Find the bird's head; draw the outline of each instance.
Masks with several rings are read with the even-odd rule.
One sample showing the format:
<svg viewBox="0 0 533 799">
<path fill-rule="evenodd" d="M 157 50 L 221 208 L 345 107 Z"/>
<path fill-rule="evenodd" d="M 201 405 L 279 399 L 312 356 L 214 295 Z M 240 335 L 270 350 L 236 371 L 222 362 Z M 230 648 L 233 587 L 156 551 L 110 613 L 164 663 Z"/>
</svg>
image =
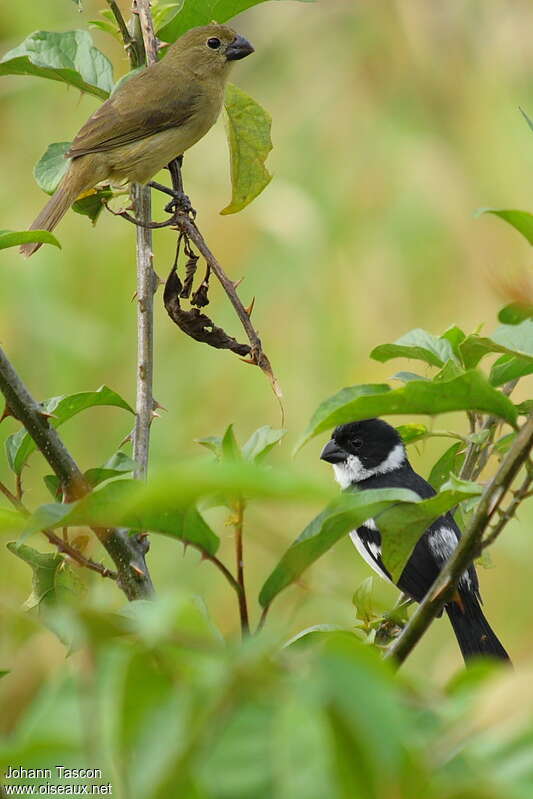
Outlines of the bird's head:
<svg viewBox="0 0 533 799">
<path fill-rule="evenodd" d="M 378 418 L 373 418 L 340 425 L 333 432 L 332 437 L 322 451 L 320 458 L 333 466 L 336 479 L 343 489 L 377 474 L 383 474 L 399 468 L 406 462 L 405 449 L 399 434 L 391 425 Z"/>
<path fill-rule="evenodd" d="M 243 37 L 227 26 L 214 23 L 208 25 L 191 29 L 181 36 L 169 49 L 165 58 L 179 66 L 186 66 L 199 75 L 206 74 L 227 74 L 234 61 L 242 59 L 254 52 L 253 46 Z"/>
</svg>

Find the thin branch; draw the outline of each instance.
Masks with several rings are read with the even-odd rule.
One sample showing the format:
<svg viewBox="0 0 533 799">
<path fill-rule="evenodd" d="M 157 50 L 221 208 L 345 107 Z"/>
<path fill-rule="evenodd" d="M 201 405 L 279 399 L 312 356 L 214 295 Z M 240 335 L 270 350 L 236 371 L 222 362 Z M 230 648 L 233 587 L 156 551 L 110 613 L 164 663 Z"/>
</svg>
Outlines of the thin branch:
<svg viewBox="0 0 533 799">
<path fill-rule="evenodd" d="M 69 501 L 77 500 L 89 492 L 90 488 L 78 466 L 51 425 L 49 418 L 30 394 L 8 359 L 4 351 L 0 348 L 0 389 L 4 395 L 9 410 L 16 419 L 21 422 L 59 479 L 65 498 Z M 130 536 L 127 530 L 94 528 L 93 530 L 113 560 L 117 568 L 117 582 L 129 600 L 150 597 L 154 591 L 145 560 L 147 545 L 141 536 Z M 19 502 L 19 497 L 13 497 Z"/>
<path fill-rule="evenodd" d="M 236 508 L 236 515 L 234 523 L 235 535 L 235 548 L 236 564 L 237 580 L 240 586 L 239 599 L 239 607 L 242 635 L 249 634 L 249 620 L 246 595 L 244 577 L 243 531 L 244 507 L 244 501 L 238 500 Z"/>
<path fill-rule="evenodd" d="M 153 341 L 154 337 L 153 300 L 159 281 L 153 269 L 152 234 L 149 226 L 137 227 L 136 242 L 137 282 L 136 290 L 137 306 L 137 353 L 136 376 L 136 422 L 133 437 L 133 456 L 138 465 L 135 476 L 141 478 L 146 477 L 149 453 L 150 429 L 153 418 L 154 403 L 153 394 Z M 122 34 L 125 46 L 128 51 L 132 68 L 140 67 L 145 60 L 141 54 L 145 53 L 147 66 L 157 61 L 157 41 L 152 24 L 149 0 L 135 0 L 130 32 L 116 4 L 108 0 Z M 151 221 L 151 196 L 150 189 L 139 184 L 132 184 L 131 195 L 136 217 L 145 224 Z"/>
<path fill-rule="evenodd" d="M 397 665 L 401 665 L 427 630 L 432 622 L 440 613 L 453 594 L 462 575 L 482 550 L 484 534 L 522 465 L 529 459 L 533 443 L 533 414 L 531 414 L 519 432 L 513 444 L 492 480 L 488 484 L 481 498 L 469 527 L 462 537 L 457 547 L 400 635 L 387 651 L 386 658 L 395 660 Z"/>
<path fill-rule="evenodd" d="M 529 461 L 526 465 L 526 473 L 521 485 L 513 492 L 513 498 L 505 510 L 498 509 L 498 519 L 488 532 L 482 542 L 482 548 L 484 549 L 493 543 L 500 534 L 506 525 L 514 516 L 520 504 L 531 495 L 529 488 L 533 480 L 533 465 Z"/>
</svg>

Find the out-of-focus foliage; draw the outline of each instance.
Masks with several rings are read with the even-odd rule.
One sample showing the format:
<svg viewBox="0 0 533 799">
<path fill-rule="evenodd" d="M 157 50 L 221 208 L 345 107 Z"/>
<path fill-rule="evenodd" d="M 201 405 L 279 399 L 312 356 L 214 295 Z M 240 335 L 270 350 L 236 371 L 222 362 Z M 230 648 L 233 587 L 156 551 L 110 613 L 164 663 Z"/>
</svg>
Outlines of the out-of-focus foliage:
<svg viewBox="0 0 533 799">
<path fill-rule="evenodd" d="M 167 799 L 173 797 L 212 799 L 382 799 L 386 797 L 438 799 L 529 799 L 533 782 L 532 760 L 528 753 L 533 732 L 530 719 L 521 712 L 531 693 L 530 673 L 520 675 L 485 664 L 475 665 L 443 688 L 428 693 L 423 685 L 399 679 L 356 634 L 312 630 L 284 649 L 267 634 L 242 646 L 224 645 L 201 601 L 175 591 L 149 603 L 134 603 L 116 615 L 97 607 L 71 608 L 58 612 L 49 605 L 44 618 L 75 652 L 30 701 L 4 704 L 8 719 L 19 721 L 0 746 L 0 770 L 15 763 L 53 769 L 57 766 L 102 768 L 102 779 L 79 780 L 83 784 L 113 783 L 113 795 L 135 799 Z M 16 684 L 16 673 L 2 679 L 2 689 Z M 9 780 L 10 784 L 44 784 L 46 780 Z M 504 720 L 509 733 L 502 738 L 498 730 Z"/>
</svg>

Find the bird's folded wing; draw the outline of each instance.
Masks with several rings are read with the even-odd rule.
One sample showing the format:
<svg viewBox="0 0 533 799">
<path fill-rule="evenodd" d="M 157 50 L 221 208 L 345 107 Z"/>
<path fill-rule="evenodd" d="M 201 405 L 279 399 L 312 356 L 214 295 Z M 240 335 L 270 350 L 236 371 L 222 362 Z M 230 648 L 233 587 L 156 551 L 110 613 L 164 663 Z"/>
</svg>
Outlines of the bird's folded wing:
<svg viewBox="0 0 533 799">
<path fill-rule="evenodd" d="M 94 113 L 80 130 L 65 156 L 73 158 L 90 153 L 105 151 L 141 140 L 169 128 L 180 127 L 196 113 L 200 96 L 199 87 L 195 82 L 188 82 L 169 97 L 168 84 L 158 78 L 152 68 L 131 78 Z"/>
</svg>

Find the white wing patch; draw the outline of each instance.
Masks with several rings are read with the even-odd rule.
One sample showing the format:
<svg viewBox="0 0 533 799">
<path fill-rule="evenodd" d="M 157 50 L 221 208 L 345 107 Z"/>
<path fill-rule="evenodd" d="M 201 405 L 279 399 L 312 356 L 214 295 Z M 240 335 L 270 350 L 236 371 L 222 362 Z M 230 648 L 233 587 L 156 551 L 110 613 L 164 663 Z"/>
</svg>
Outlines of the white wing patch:
<svg viewBox="0 0 533 799">
<path fill-rule="evenodd" d="M 381 549 L 376 543 L 370 542 L 366 545 L 359 536 L 357 530 L 350 531 L 350 537 L 354 545 L 361 556 L 365 561 L 381 578 L 391 582 L 389 577 L 383 572 L 377 561 L 381 554 Z M 377 529 L 373 519 L 369 519 L 363 525 L 369 528 L 375 530 Z"/>
</svg>

